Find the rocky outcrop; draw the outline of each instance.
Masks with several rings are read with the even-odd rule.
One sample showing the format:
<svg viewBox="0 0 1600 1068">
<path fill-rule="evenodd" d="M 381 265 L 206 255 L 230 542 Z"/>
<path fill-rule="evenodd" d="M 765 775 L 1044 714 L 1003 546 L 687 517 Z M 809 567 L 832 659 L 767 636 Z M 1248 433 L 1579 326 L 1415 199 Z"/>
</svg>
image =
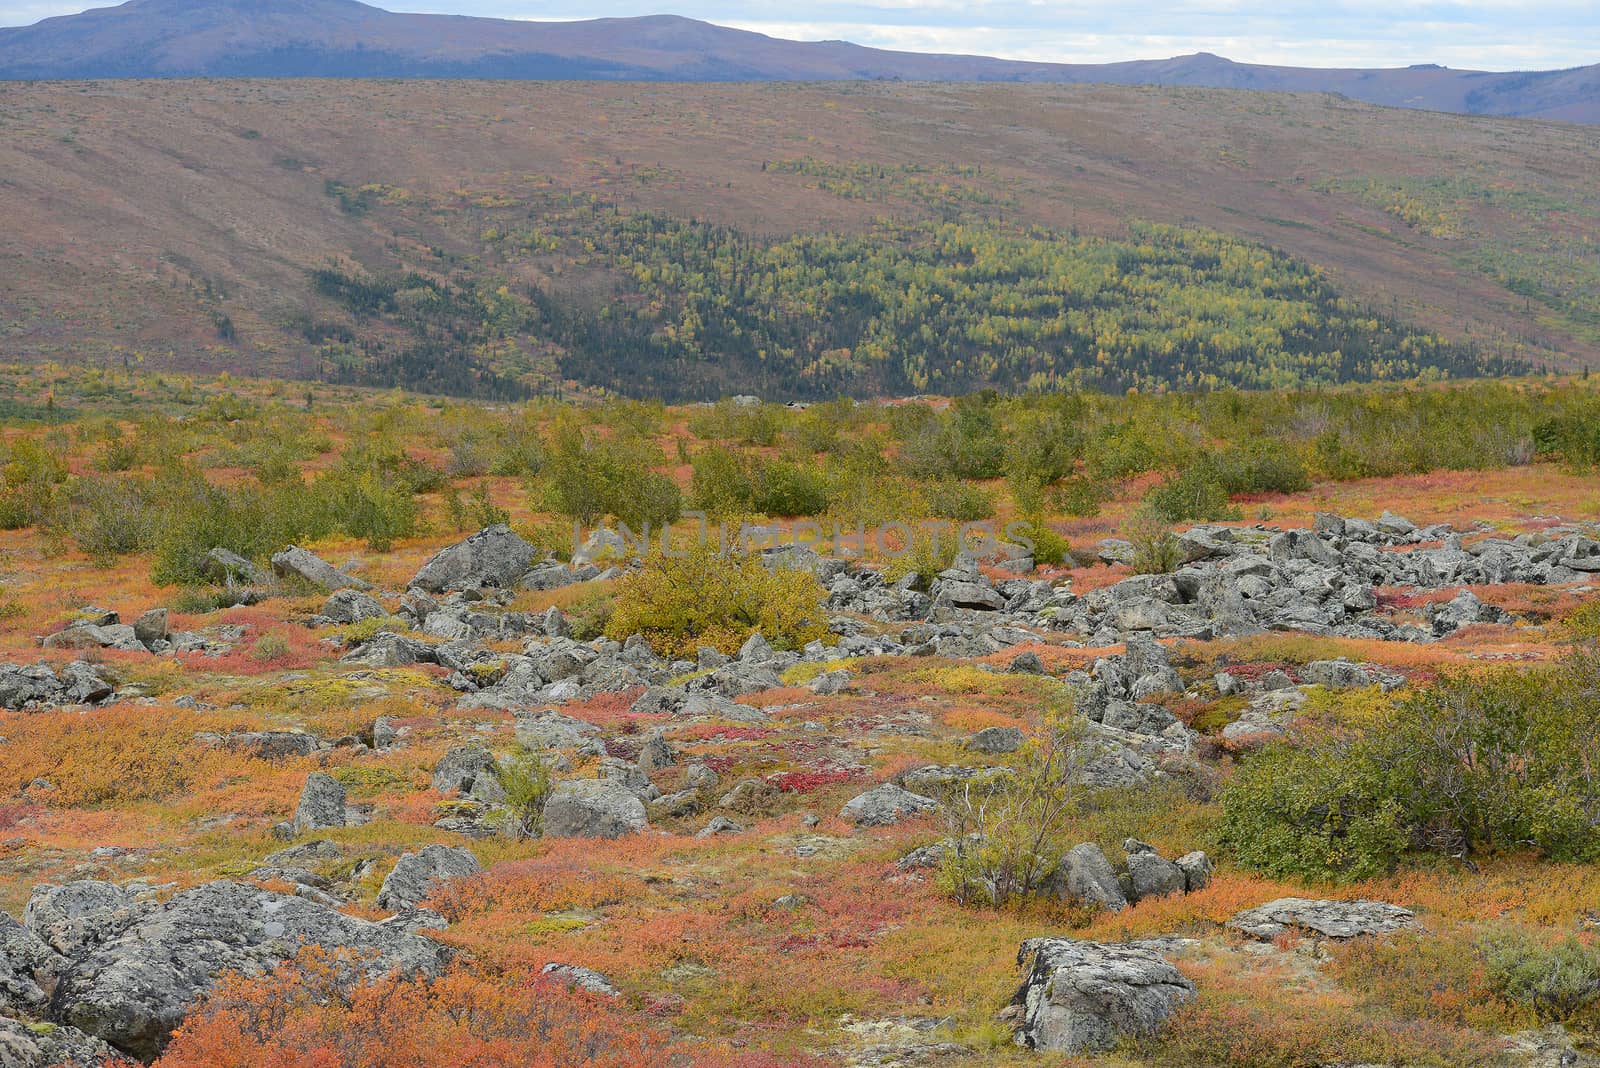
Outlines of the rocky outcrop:
<svg viewBox="0 0 1600 1068">
<path fill-rule="evenodd" d="M 1147 1037 L 1158 1033 L 1176 1011 L 1195 997 L 1195 986 L 1155 949 L 1139 944 L 1113 945 L 1062 938 L 1039 938 L 1022 943 L 1017 962 L 1025 968 L 1025 978 L 1012 1002 L 1021 1010 L 1021 1025 L 1016 1034 L 1017 1043 L 1034 1050 L 1075 1054 L 1109 1050 L 1124 1038 Z"/>
<path fill-rule="evenodd" d="M 535 548 L 504 524 L 487 527 L 458 543 L 441 550 L 426 562 L 411 581 L 411 586 L 432 593 L 454 590 L 513 587 L 529 569 L 537 553 Z"/>
<path fill-rule="evenodd" d="M 26 925 L 45 942 L 63 946 L 48 1011 L 51 1018 L 146 1061 L 159 1053 L 171 1032 L 219 976 L 228 973 L 257 974 L 292 957 L 302 946 L 313 945 L 345 953 L 353 977 L 374 977 L 396 971 L 437 973 L 447 961 L 448 951 L 438 943 L 399 926 L 356 919 L 317 902 L 231 882 L 214 882 L 181 892 L 162 902 L 143 900 L 108 884 L 77 884 L 41 888 L 29 906 Z"/>
<path fill-rule="evenodd" d="M 0 1016 L 0 1068 L 133 1068 L 138 1062 L 124 1055 L 106 1043 L 71 1026 L 32 1023 Z"/>
<path fill-rule="evenodd" d="M 1411 910 L 1383 902 L 1366 900 L 1337 901 L 1296 898 L 1283 898 L 1238 913 L 1228 921 L 1227 927 L 1253 938 L 1268 941 L 1292 931 L 1338 940 L 1344 940 L 1368 935 L 1392 933 L 1420 926 Z"/>
<path fill-rule="evenodd" d="M 113 696 L 116 687 L 102 675 L 103 668 L 81 661 L 73 661 L 58 671 L 46 664 L 28 665 L 0 664 L 0 708 L 13 711 L 34 710 L 69 704 L 99 704 Z"/>
</svg>

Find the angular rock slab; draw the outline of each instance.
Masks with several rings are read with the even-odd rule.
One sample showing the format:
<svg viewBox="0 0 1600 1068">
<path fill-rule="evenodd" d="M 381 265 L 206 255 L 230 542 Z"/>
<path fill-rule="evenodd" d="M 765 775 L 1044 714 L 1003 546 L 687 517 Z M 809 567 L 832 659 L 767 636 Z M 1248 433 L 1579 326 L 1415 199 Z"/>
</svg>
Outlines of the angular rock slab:
<svg viewBox="0 0 1600 1068">
<path fill-rule="evenodd" d="M 1146 1037 L 1156 1034 L 1182 1005 L 1195 998 L 1195 986 L 1155 950 L 1137 944 L 1115 945 L 1061 938 L 1038 938 L 1023 942 L 1017 960 L 1026 970 L 1025 978 L 1012 1002 L 1023 1010 L 1022 1025 L 1016 1035 L 1016 1043 L 1031 1049 L 1072 1054 L 1112 1049 L 1124 1037 Z"/>
<path fill-rule="evenodd" d="M 382 884 L 377 899 L 378 907 L 397 911 L 417 906 L 443 884 L 479 873 L 483 870 L 473 853 L 464 848 L 432 844 L 416 852 L 402 855 Z"/>
<path fill-rule="evenodd" d="M 1269 941 L 1294 929 L 1327 938 L 1342 940 L 1377 934 L 1387 934 L 1421 927 L 1411 910 L 1383 902 L 1366 900 L 1338 901 L 1295 898 L 1282 898 L 1236 914 L 1226 923 L 1228 928 L 1260 940 Z"/>
</svg>

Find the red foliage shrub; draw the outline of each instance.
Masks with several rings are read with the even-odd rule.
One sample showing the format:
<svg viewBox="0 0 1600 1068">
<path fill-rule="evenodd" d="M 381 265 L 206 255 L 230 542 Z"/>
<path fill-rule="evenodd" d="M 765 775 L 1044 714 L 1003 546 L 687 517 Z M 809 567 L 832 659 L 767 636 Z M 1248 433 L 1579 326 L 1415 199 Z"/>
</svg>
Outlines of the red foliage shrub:
<svg viewBox="0 0 1600 1068">
<path fill-rule="evenodd" d="M 667 1068 L 676 1062 L 672 1043 L 638 1024 L 607 999 L 544 980 L 525 981 L 476 975 L 459 967 L 434 980 L 393 977 L 352 988 L 341 981 L 338 960 L 324 953 L 307 949 L 294 961 L 263 976 L 225 980 L 179 1030 L 158 1063 L 161 1068 L 461 1068 Z"/>
<path fill-rule="evenodd" d="M 825 770 L 821 771 L 797 771 L 778 774 L 770 780 L 782 791 L 800 794 L 809 793 L 823 787 L 849 781 L 852 776 L 850 772 L 839 770 Z"/>
</svg>

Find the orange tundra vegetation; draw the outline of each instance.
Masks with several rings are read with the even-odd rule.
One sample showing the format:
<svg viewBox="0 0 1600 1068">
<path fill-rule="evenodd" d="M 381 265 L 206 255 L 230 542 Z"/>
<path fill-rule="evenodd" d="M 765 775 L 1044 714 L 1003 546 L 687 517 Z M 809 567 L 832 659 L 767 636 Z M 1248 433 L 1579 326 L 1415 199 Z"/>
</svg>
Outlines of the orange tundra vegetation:
<svg viewBox="0 0 1600 1068">
<path fill-rule="evenodd" d="M 309 948 L 292 961 L 261 977 L 226 979 L 179 1031 L 157 1065 L 161 1068 L 461 1068 L 673 1068 L 686 1062 L 713 1068 L 803 1068 L 810 1060 L 743 1056 L 711 1047 L 684 1047 L 629 1016 L 609 999 L 547 979 L 494 975 L 458 967 L 433 980 L 392 977 L 370 984 L 348 984 L 338 958 Z"/>
</svg>

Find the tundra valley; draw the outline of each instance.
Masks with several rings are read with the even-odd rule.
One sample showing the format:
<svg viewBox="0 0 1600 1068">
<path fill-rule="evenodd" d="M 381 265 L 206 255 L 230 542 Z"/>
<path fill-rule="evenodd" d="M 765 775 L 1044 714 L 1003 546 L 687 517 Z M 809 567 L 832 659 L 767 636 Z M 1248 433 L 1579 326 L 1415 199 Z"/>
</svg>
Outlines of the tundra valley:
<svg viewBox="0 0 1600 1068">
<path fill-rule="evenodd" d="M 490 20 L 394 15 L 358 4 L 135 2 L 1 34 L 0 97 L 0 1068 L 1551 1068 L 1600 1064 L 1600 387 L 1600 87 L 1591 68 L 1538 74 L 1249 68 L 1265 92 L 1207 85 L 1194 63 L 1074 68 L 799 44 L 657 18 L 565 24 L 496 53 Z"/>
</svg>

